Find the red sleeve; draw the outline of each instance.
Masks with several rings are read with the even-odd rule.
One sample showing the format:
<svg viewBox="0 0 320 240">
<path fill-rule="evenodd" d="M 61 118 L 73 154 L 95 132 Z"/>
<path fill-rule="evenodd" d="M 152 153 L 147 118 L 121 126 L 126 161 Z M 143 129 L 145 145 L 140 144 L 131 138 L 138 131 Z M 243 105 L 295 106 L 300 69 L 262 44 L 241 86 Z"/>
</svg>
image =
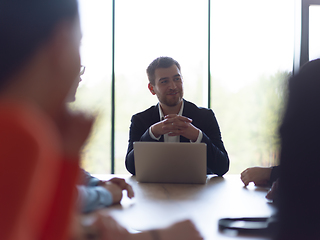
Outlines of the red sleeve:
<svg viewBox="0 0 320 240">
<path fill-rule="evenodd" d="M 6 119 L 0 119 L 0 187 L 1 191 L 0 206 L 0 239 L 8 239 L 9 237 L 15 230 L 27 197 L 30 184 L 35 171 L 38 159 L 37 157 L 38 149 L 37 143 L 35 141 L 26 131 L 10 121 Z"/>
<path fill-rule="evenodd" d="M 54 195 L 51 208 L 48 213 L 42 234 L 40 239 L 47 240 L 68 239 L 69 229 L 72 214 L 75 214 L 75 208 L 76 182 L 78 181 L 79 171 L 78 161 L 73 159 L 62 160 L 61 171 L 59 172 L 57 185 L 54 190 Z"/>
<path fill-rule="evenodd" d="M 78 159 L 61 159 L 61 149 L 57 135 L 54 130 L 45 119 L 37 116 L 28 109 L 22 112 L 12 108 L 6 108 L 5 111 L 0 107 L 0 188 L 1 192 L 0 203 L 0 239 L 9 240 L 29 239 L 64 240 L 68 238 L 69 225 L 71 216 L 74 210 L 74 198 L 79 170 Z"/>
</svg>

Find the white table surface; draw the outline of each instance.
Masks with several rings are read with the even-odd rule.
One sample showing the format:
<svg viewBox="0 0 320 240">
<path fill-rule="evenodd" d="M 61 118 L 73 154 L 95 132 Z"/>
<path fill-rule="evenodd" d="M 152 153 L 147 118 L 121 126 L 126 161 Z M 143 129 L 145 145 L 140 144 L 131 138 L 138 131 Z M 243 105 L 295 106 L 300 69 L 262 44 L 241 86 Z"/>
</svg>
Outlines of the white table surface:
<svg viewBox="0 0 320 240">
<path fill-rule="evenodd" d="M 113 177 L 120 177 L 125 178 L 128 183 L 132 185 L 135 195 L 134 199 L 129 199 L 125 194 L 120 204 L 104 209 L 120 222 L 119 223 L 133 232 L 155 228 L 165 227 L 177 221 L 185 219 L 191 219 L 206 240 L 234 239 L 249 240 L 266 240 L 270 238 L 250 235 L 235 235 L 235 232 L 221 232 L 218 228 L 218 219 L 226 217 L 267 217 L 273 214 L 276 210 L 273 204 L 265 198 L 268 188 L 257 187 L 251 184 L 247 187 L 244 187 L 239 175 L 225 175 L 223 178 L 212 175 L 207 176 L 207 183 L 203 185 L 199 184 L 168 184 L 140 183 L 136 181 L 134 176 L 128 175 L 114 175 L 108 174 L 104 175 L 94 175 L 103 180 L 107 180 Z"/>
</svg>

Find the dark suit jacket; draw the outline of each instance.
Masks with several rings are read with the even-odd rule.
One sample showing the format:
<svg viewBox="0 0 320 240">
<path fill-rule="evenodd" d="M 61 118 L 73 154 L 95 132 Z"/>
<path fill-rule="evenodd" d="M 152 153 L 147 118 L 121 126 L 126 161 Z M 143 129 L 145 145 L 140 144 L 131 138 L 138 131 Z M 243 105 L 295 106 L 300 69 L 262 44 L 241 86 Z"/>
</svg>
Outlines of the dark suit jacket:
<svg viewBox="0 0 320 240">
<path fill-rule="evenodd" d="M 216 174 L 221 176 L 229 170 L 229 159 L 223 144 L 219 127 L 216 119 L 212 110 L 205 108 L 199 108 L 194 104 L 185 100 L 184 101 L 184 107 L 182 115 L 192 119 L 192 124 L 203 132 L 202 142 L 207 143 L 207 174 Z M 159 104 L 158 104 L 144 111 L 132 116 L 130 130 L 129 143 L 125 162 L 127 170 L 134 175 L 135 173 L 134 157 L 133 142 L 138 141 L 156 141 L 149 134 L 149 127 L 154 124 L 160 121 L 159 110 Z M 190 140 L 180 135 L 180 142 L 190 142 Z M 159 141 L 164 141 L 164 137 L 162 135 Z"/>
</svg>

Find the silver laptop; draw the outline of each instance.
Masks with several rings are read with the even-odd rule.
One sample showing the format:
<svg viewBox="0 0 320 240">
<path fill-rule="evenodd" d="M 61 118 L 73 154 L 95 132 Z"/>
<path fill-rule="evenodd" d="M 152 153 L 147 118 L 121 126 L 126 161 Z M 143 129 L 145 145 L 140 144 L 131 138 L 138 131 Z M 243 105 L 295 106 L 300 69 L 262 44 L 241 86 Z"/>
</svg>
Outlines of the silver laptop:
<svg viewBox="0 0 320 240">
<path fill-rule="evenodd" d="M 193 183 L 202 184 L 206 182 L 207 162 L 207 154 L 206 149 L 207 147 L 205 143 L 184 143 L 152 142 L 134 142 L 134 153 L 136 177 L 137 181 L 147 183 Z"/>
</svg>

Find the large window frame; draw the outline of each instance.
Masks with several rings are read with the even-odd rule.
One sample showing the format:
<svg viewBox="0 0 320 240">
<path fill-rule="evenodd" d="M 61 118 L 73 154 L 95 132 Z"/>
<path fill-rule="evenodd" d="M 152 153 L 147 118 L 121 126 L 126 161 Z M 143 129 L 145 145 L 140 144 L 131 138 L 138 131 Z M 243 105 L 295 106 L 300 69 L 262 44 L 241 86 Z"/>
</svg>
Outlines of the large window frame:
<svg viewBox="0 0 320 240">
<path fill-rule="evenodd" d="M 320 5 L 320 0 L 295 0 L 295 40 L 293 52 L 293 74 L 296 74 L 302 65 L 309 61 L 309 5 Z M 114 174 L 115 172 L 115 43 L 115 16 L 116 0 L 112 0 L 112 68 L 111 91 L 111 146 L 111 173 Z M 208 64 L 208 88 L 207 97 L 208 101 L 206 106 L 210 108 L 211 98 L 211 83 L 210 54 L 210 39 L 211 35 L 210 30 L 210 19 L 211 9 L 210 11 L 211 0 L 208 0 Z"/>
<path fill-rule="evenodd" d="M 295 22 L 295 43 L 294 58 L 293 73 L 296 74 L 299 70 L 300 67 L 309 61 L 309 9 L 310 5 L 320 5 L 320 0 L 296 0 L 296 6 L 295 15 L 296 13 Z"/>
</svg>

